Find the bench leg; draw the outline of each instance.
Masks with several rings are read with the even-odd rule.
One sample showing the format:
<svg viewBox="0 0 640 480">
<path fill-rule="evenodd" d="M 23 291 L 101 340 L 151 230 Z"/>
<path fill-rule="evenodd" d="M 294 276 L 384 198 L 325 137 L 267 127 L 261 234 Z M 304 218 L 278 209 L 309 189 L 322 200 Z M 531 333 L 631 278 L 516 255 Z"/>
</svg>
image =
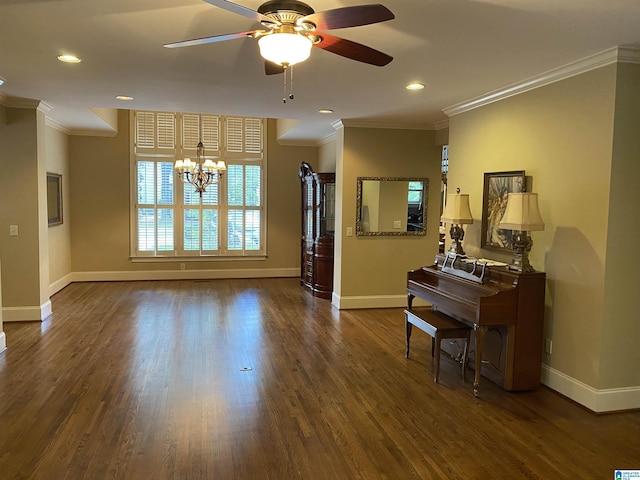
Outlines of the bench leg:
<svg viewBox="0 0 640 480">
<path fill-rule="evenodd" d="M 441 345 L 441 339 L 440 335 L 437 331 L 435 336 L 432 340 L 435 344 L 434 355 L 434 382 L 438 384 L 439 376 Z"/>
<path fill-rule="evenodd" d="M 409 358 L 410 344 L 410 339 L 412 331 L 412 324 L 407 320 L 405 320 L 406 326 L 406 349 L 405 358 Z"/>
</svg>

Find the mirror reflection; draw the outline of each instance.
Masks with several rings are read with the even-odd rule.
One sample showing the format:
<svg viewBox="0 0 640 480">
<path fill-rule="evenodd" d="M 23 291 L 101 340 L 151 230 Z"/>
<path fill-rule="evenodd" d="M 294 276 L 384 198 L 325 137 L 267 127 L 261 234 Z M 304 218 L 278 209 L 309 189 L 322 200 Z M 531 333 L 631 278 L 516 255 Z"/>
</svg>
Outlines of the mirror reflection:
<svg viewBox="0 0 640 480">
<path fill-rule="evenodd" d="M 426 222 L 428 187 L 428 179 L 424 178 L 365 177 L 358 177 L 357 184 L 356 236 L 375 235 L 426 235 Z"/>
</svg>

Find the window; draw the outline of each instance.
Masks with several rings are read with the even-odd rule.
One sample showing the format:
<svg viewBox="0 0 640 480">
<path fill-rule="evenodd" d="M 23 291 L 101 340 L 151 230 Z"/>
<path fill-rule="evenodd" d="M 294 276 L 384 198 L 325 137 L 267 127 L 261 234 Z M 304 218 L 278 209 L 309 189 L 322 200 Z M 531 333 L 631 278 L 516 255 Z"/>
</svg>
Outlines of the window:
<svg viewBox="0 0 640 480">
<path fill-rule="evenodd" d="M 422 181 L 408 181 L 408 203 L 411 205 L 422 205 L 423 199 L 423 193 L 424 185 Z"/>
<path fill-rule="evenodd" d="M 265 236 L 264 174 L 265 162 L 263 154 L 263 119 L 186 113 L 136 111 L 132 113 L 134 127 L 132 163 L 133 180 L 132 231 L 132 257 L 157 257 L 264 256 L 266 251 Z M 200 140 L 205 145 L 205 159 L 224 160 L 228 168 L 218 183 L 209 186 L 201 197 L 192 185 L 181 182 L 173 166 L 177 159 L 196 158 L 196 146 Z"/>
</svg>

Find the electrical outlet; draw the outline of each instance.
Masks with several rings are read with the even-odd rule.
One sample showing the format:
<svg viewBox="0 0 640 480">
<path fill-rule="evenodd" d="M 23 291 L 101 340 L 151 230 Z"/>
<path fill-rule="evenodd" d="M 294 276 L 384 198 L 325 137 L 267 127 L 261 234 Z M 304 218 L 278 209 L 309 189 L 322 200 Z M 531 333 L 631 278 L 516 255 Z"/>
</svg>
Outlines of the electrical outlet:
<svg viewBox="0 0 640 480">
<path fill-rule="evenodd" d="M 398 229 L 401 228 L 401 221 L 399 220 L 395 220 L 393 223 L 393 227 L 394 229 Z"/>
<path fill-rule="evenodd" d="M 19 232 L 18 229 L 18 225 L 10 225 L 10 236 L 18 236 Z"/>
<path fill-rule="evenodd" d="M 546 339 L 545 342 L 545 353 L 550 354 L 552 354 L 552 340 L 550 339 Z"/>
<path fill-rule="evenodd" d="M 346 236 L 350 237 L 353 236 L 353 228 L 351 227 L 347 227 L 346 230 Z"/>
</svg>

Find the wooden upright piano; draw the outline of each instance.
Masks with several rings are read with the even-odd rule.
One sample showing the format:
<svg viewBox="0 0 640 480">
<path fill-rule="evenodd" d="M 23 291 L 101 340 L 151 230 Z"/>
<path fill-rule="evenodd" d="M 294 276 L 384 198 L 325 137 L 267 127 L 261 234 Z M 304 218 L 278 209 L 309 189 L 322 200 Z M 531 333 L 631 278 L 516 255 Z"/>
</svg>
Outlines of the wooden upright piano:
<svg viewBox="0 0 640 480">
<path fill-rule="evenodd" d="M 473 327 L 470 355 L 470 366 L 475 369 L 474 392 L 478 396 L 481 374 L 508 391 L 531 390 L 540 386 L 545 287 L 545 276 L 544 272 L 522 273 L 511 271 L 506 267 L 486 267 L 481 278 L 468 273 L 472 267 L 463 260 L 458 260 L 459 264 L 453 269 L 446 263 L 448 256 L 438 255 L 434 264 L 407 272 L 408 310 L 412 309 L 413 299 L 417 297 L 428 302 L 436 309 Z M 442 349 L 459 358 L 459 349 L 463 347 L 453 342 L 443 345 Z"/>
</svg>

